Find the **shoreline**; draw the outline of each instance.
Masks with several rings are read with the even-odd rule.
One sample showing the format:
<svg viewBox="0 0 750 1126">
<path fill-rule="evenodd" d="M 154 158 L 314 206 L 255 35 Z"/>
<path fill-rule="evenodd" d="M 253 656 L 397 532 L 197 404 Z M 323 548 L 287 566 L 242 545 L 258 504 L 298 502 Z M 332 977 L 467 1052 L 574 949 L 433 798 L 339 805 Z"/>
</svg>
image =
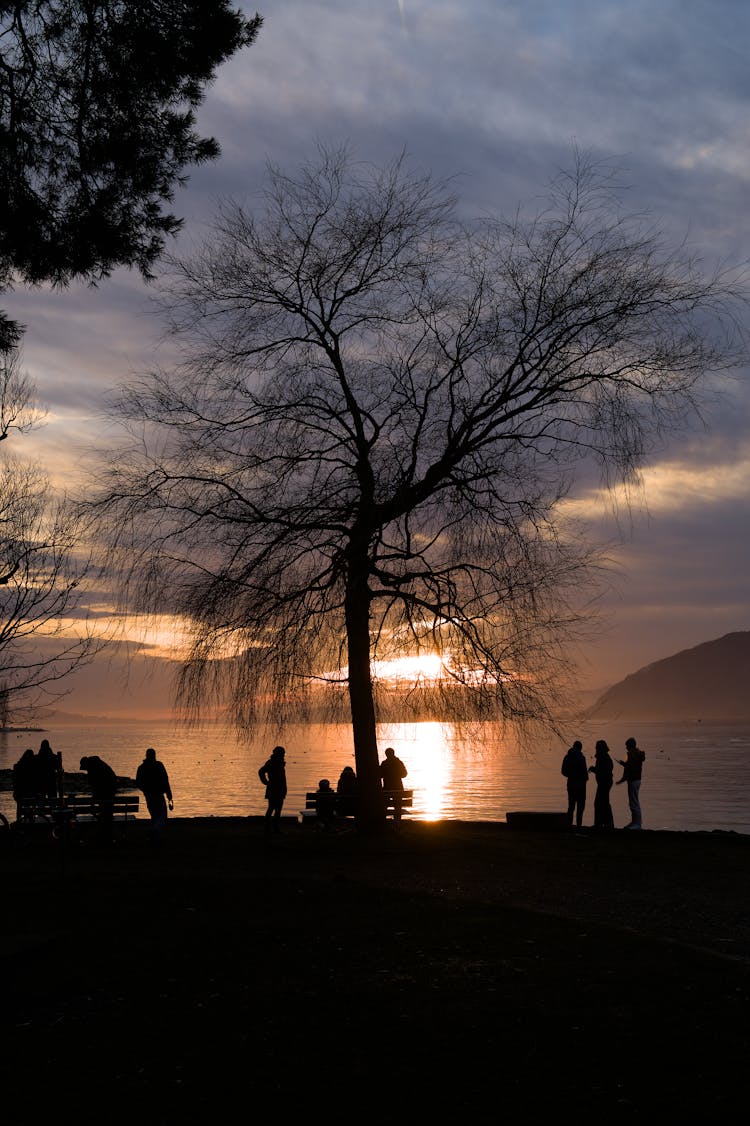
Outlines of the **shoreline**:
<svg viewBox="0 0 750 1126">
<path fill-rule="evenodd" d="M 577 1113 L 626 1122 L 737 1114 L 750 1042 L 746 1008 L 750 991 L 750 921 L 747 908 L 750 838 L 740 834 L 643 831 L 638 834 L 527 831 L 492 822 L 406 822 L 377 838 L 323 833 L 288 819 L 279 838 L 265 838 L 262 817 L 170 818 L 160 848 L 149 845 L 147 820 L 139 818 L 106 850 L 84 835 L 64 849 L 49 838 L 10 848 L 5 832 L 0 857 L 8 904 L 0 945 L 8 972 L 4 1012 L 12 1033 L 4 1059 L 17 1089 L 39 1091 L 37 1061 L 43 1060 L 45 1083 L 34 1106 L 55 1111 L 70 1096 L 72 1075 L 87 1099 L 75 1103 L 78 1120 L 131 1122 L 136 1112 L 150 1126 L 224 1120 L 242 1106 L 283 1105 L 285 1117 L 309 1115 L 322 1098 L 334 1113 L 355 1109 L 363 1122 L 401 1123 L 408 1117 L 551 1115 L 573 1102 Z"/>
</svg>

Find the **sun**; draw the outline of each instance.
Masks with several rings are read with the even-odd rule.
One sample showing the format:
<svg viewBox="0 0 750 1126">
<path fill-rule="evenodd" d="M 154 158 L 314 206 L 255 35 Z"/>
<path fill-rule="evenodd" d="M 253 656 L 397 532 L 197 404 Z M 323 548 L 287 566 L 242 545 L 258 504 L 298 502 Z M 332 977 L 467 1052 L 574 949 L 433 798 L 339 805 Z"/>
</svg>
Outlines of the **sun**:
<svg viewBox="0 0 750 1126">
<path fill-rule="evenodd" d="M 435 653 L 426 653 L 376 661 L 373 664 L 373 673 L 377 678 L 382 680 L 415 682 L 434 681 L 443 679 L 446 675 L 445 658 Z"/>
</svg>

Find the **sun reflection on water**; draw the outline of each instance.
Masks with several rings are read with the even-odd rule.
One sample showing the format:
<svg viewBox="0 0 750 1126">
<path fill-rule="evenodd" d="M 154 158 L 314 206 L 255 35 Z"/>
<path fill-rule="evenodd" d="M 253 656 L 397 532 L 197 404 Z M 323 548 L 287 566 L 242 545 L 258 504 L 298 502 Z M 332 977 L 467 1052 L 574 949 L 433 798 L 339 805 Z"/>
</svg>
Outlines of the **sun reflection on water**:
<svg viewBox="0 0 750 1126">
<path fill-rule="evenodd" d="M 445 816 L 445 799 L 452 789 L 452 775 L 456 765 L 453 755 L 456 746 L 452 724 L 438 722 L 383 724 L 379 729 L 379 741 L 383 747 L 393 744 L 397 754 L 404 762 L 409 772 L 404 784 L 406 788 L 411 788 L 419 792 L 420 819 L 431 821 L 438 820 Z"/>
</svg>

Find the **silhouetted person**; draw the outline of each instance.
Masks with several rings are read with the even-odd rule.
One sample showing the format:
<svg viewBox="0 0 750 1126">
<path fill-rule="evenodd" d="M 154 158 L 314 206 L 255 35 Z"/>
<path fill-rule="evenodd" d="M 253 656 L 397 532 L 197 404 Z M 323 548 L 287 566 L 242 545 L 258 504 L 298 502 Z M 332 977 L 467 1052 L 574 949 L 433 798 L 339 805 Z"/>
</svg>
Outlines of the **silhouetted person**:
<svg viewBox="0 0 750 1126">
<path fill-rule="evenodd" d="M 351 766 L 345 766 L 342 771 L 338 780 L 337 786 L 338 810 L 341 816 L 352 816 L 356 814 L 357 777 L 355 772 Z"/>
<path fill-rule="evenodd" d="M 282 808 L 287 792 L 287 787 L 285 767 L 285 748 L 277 745 L 272 751 L 270 757 L 259 770 L 258 774 L 261 781 L 266 787 L 265 794 L 268 804 L 265 816 L 265 834 L 280 833 L 280 820 Z"/>
<path fill-rule="evenodd" d="M 585 757 L 582 752 L 582 743 L 576 740 L 564 757 L 561 768 L 561 774 L 567 778 L 568 809 L 567 814 L 569 826 L 573 825 L 574 815 L 577 828 L 581 828 L 586 799 L 586 787 L 588 780 L 588 769 Z"/>
<path fill-rule="evenodd" d="M 396 757 L 394 749 L 390 747 L 385 749 L 385 759 L 380 765 L 380 774 L 384 791 L 392 791 L 393 796 L 394 821 L 400 822 L 402 810 L 401 795 L 404 789 L 403 779 L 408 774 L 407 769 L 402 761 Z"/>
<path fill-rule="evenodd" d="M 622 777 L 618 780 L 617 784 L 627 783 L 628 799 L 631 818 L 631 822 L 623 828 L 627 829 L 642 829 L 642 815 L 639 794 L 642 777 L 642 769 L 645 758 L 645 753 L 639 749 L 634 738 L 627 738 L 626 743 L 626 760 L 617 760 L 624 768 Z"/>
<path fill-rule="evenodd" d="M 113 804 L 118 784 L 114 770 L 97 755 L 81 757 L 79 768 L 87 773 L 89 785 L 97 806 L 98 837 L 101 843 L 112 844 Z"/>
<path fill-rule="evenodd" d="M 328 779 L 321 779 L 318 784 L 318 788 L 315 794 L 315 806 L 318 826 L 326 830 L 333 828 L 336 814 L 336 796 Z"/>
<path fill-rule="evenodd" d="M 47 739 L 41 742 L 39 750 L 35 758 L 35 763 L 37 775 L 37 788 L 40 796 L 51 798 L 59 797 L 61 764 L 60 757 L 52 749 Z"/>
<path fill-rule="evenodd" d="M 168 816 L 167 803 L 169 810 L 173 810 L 173 797 L 167 772 L 162 762 L 157 759 L 155 748 L 148 748 L 145 753 L 145 758 L 136 770 L 136 784 L 143 793 L 151 820 L 151 840 L 157 844 L 166 825 Z"/>
<path fill-rule="evenodd" d="M 595 764 L 589 768 L 589 772 L 595 776 L 596 782 L 596 791 L 594 801 L 594 829 L 612 829 L 614 825 L 612 810 L 610 800 L 610 793 L 613 782 L 613 763 L 607 743 L 603 740 L 598 740 L 595 745 Z"/>
<path fill-rule="evenodd" d="M 37 794 L 37 777 L 35 756 L 32 749 L 28 748 L 23 753 L 18 761 L 14 766 L 12 772 L 12 786 L 13 796 L 17 806 L 17 818 L 21 818 L 21 803 L 23 799 L 34 798 Z"/>
</svg>

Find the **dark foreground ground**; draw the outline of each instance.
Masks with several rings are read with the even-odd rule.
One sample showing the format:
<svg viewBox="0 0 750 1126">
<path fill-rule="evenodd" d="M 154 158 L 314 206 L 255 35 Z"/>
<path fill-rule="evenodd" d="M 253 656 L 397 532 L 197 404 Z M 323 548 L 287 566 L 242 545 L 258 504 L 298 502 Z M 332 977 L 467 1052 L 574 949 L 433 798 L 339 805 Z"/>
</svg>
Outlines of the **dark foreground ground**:
<svg viewBox="0 0 750 1126">
<path fill-rule="evenodd" d="M 750 837 L 719 834 L 525 832 L 497 824 L 408 824 L 376 841 L 351 833 L 330 836 L 290 824 L 281 838 L 267 843 L 257 819 L 172 820 L 163 849 L 150 849 L 141 820 L 108 851 L 91 842 L 7 841 L 0 848 L 3 894 L 2 958 L 3 1106 L 8 1116 L 20 1099 L 28 1121 L 46 1121 L 47 1110 L 80 1122 L 215 1123 L 254 1117 L 399 1122 L 412 1118 L 488 1122 L 505 1118 L 625 1121 L 734 1120 L 747 1097 L 750 924 L 747 907 Z"/>
</svg>

